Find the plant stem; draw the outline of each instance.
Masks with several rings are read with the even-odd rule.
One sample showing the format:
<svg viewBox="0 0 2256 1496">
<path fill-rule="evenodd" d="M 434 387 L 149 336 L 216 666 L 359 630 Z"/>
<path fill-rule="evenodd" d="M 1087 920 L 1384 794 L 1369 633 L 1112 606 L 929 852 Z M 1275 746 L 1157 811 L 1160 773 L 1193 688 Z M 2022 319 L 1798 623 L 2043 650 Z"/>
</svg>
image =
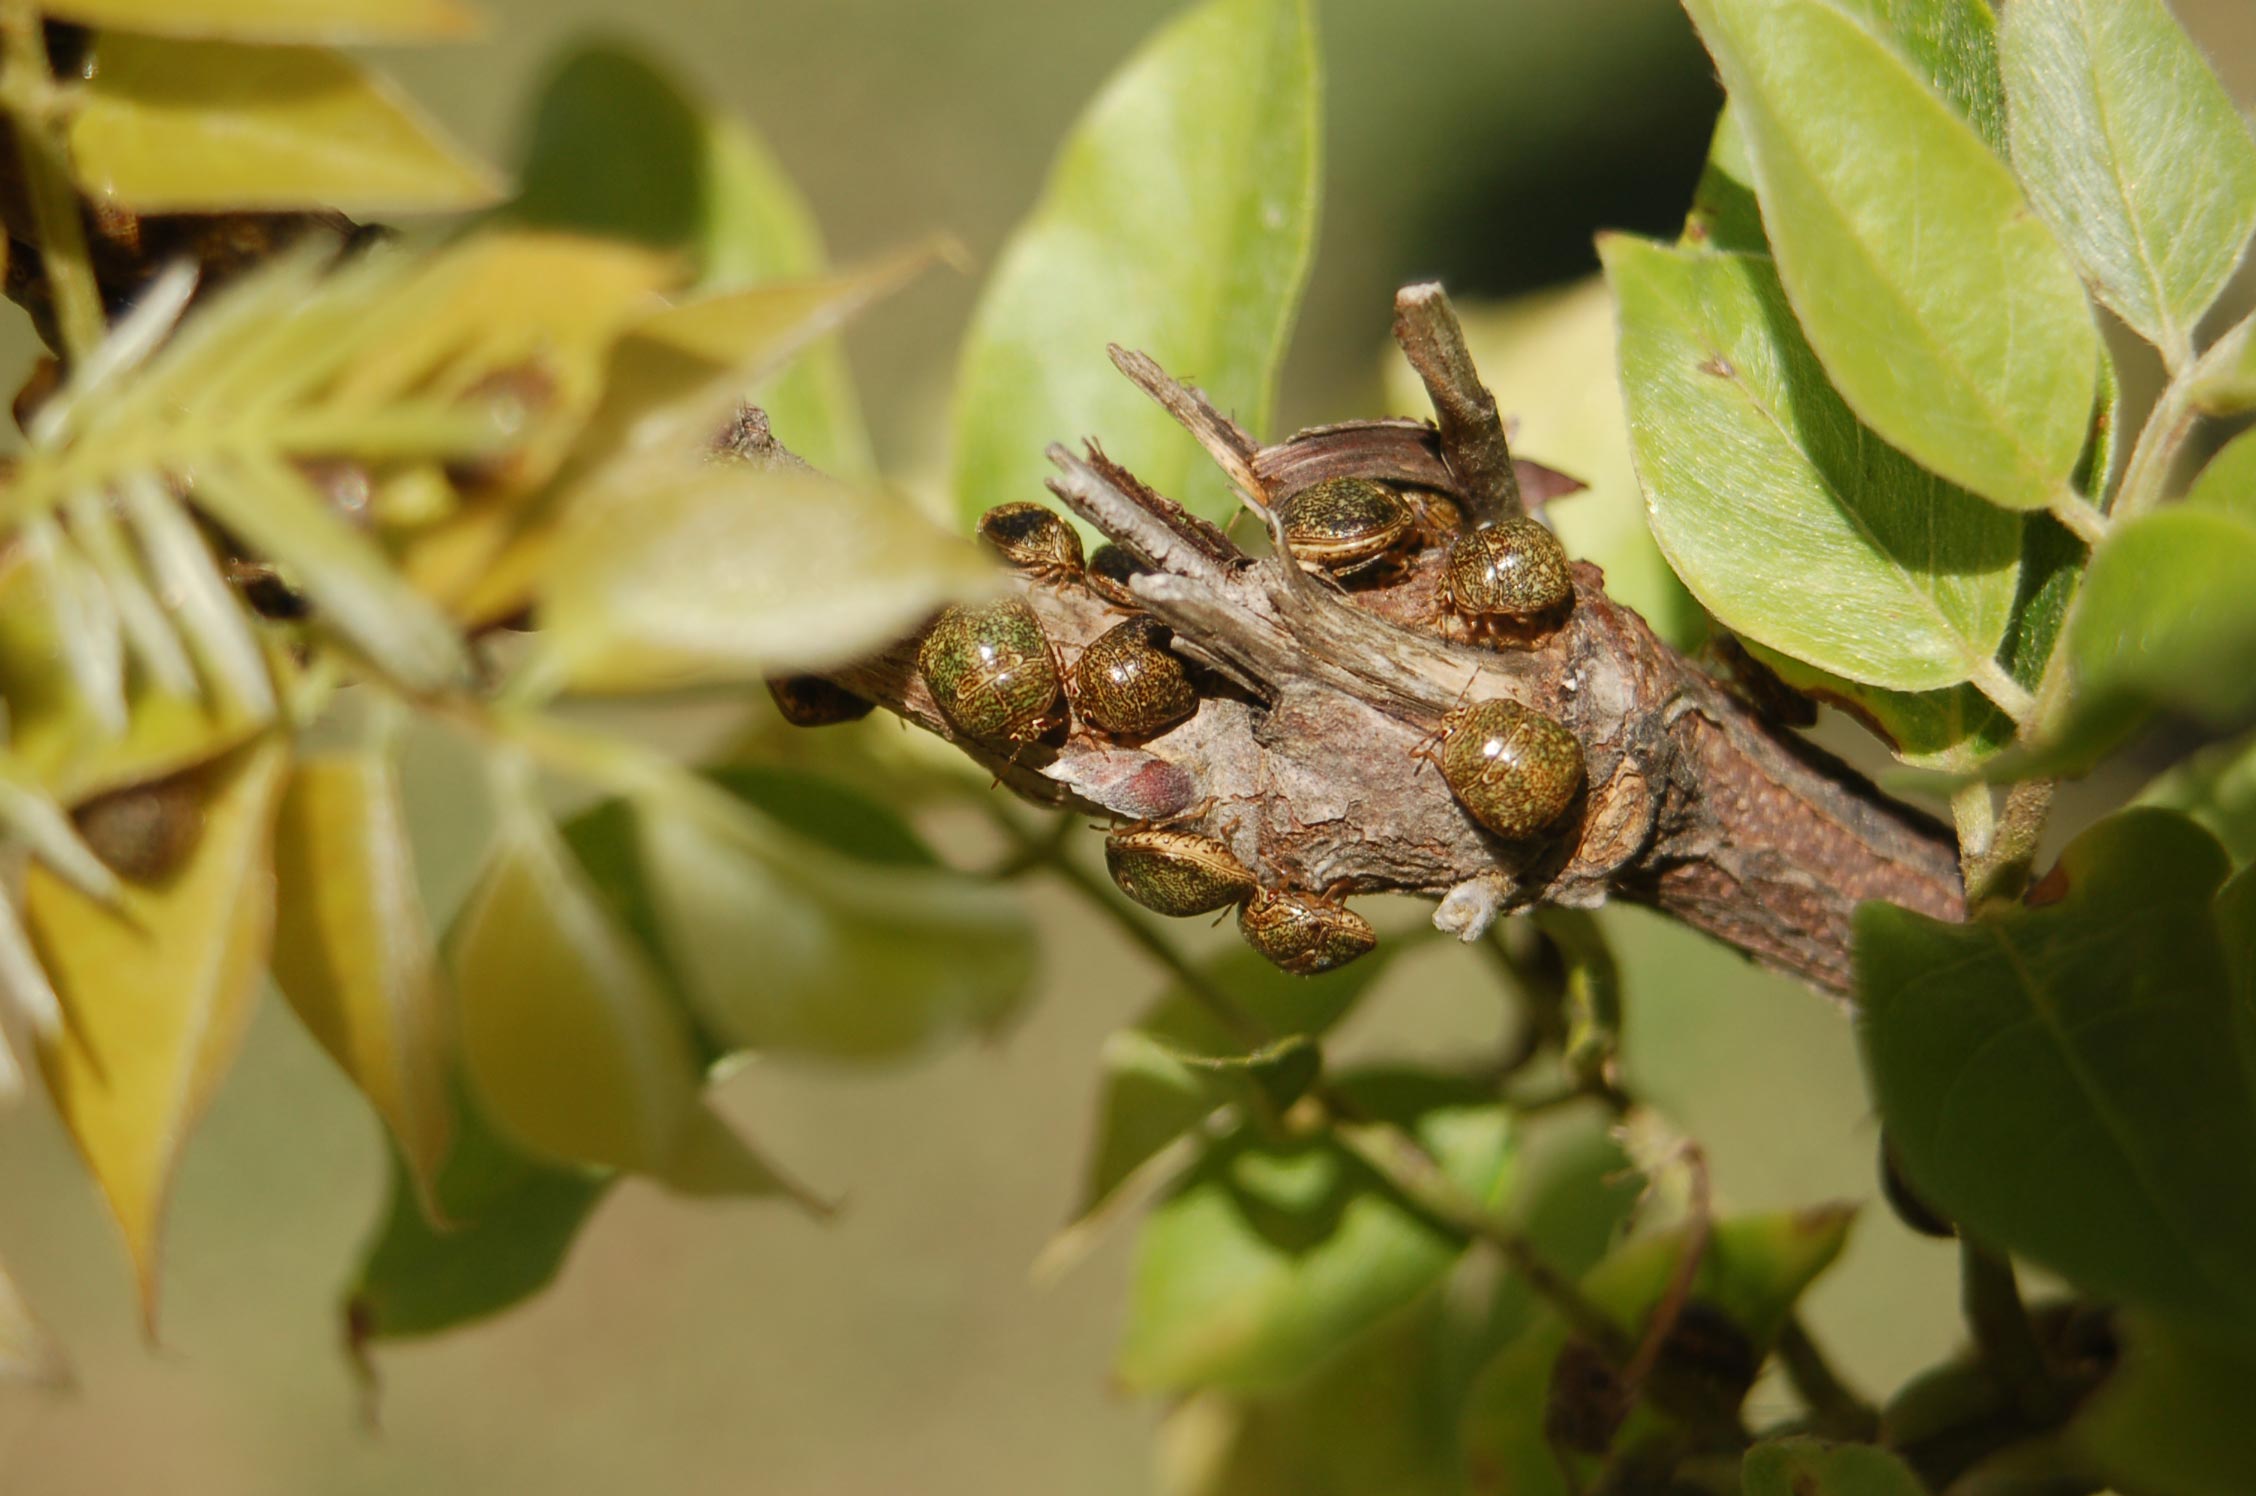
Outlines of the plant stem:
<svg viewBox="0 0 2256 1496">
<path fill-rule="evenodd" d="M 2050 514 L 2088 546 L 2096 546 L 2107 534 L 2109 527 L 2108 517 L 2072 489 L 2064 488 L 2046 507 Z"/>
<path fill-rule="evenodd" d="M 1406 1200 L 1463 1235 L 1492 1245 L 1572 1326 L 1618 1361 L 1631 1350 L 1625 1333 L 1543 1257 L 1533 1243 L 1515 1226 L 1459 1186 L 1420 1140 L 1396 1123 L 1371 1117 L 1336 1088 L 1320 1082 L 1310 1093 L 1322 1107 L 1331 1136 L 1365 1162 Z M 1183 984 L 1184 990 L 1237 1039 L 1253 1048 L 1269 1043 L 1273 1036 L 1167 939 L 1121 902 L 1113 890 L 1066 854 L 1063 842 L 1034 834 L 998 805 L 991 812 L 998 825 L 1017 843 L 1029 866 L 1051 872 L 1109 919 Z"/>
<path fill-rule="evenodd" d="M 2051 1426 L 2063 1413 L 2063 1396 L 2051 1373 L 2021 1297 L 2011 1261 L 1961 1237 L 1961 1293 L 1963 1314 L 1972 1333 L 1979 1357 L 2003 1395 L 2037 1426 Z"/>
<path fill-rule="evenodd" d="M 1973 910 L 1984 904 L 2017 899 L 2025 889 L 2057 785 L 2051 778 L 2017 782 L 2007 795 L 2003 813 L 1987 845 L 1978 855 L 1967 860 L 1965 876 L 1968 909 Z"/>
<path fill-rule="evenodd" d="M 0 0 L 0 105 L 12 127 L 33 207 L 43 268 L 52 295 L 66 362 L 79 366 L 103 340 L 107 325 L 81 216 L 81 206 L 57 129 L 62 97 L 52 78 L 38 9 L 27 0 Z"/>
<path fill-rule="evenodd" d="M 2018 725 L 2026 724 L 2035 715 L 2036 697 L 1995 661 L 1986 659 L 1975 666 L 1969 681 L 1989 700 Z"/>
<path fill-rule="evenodd" d="M 1776 1348 L 1790 1384 L 1814 1417 L 1821 1432 L 1838 1439 L 1865 1442 L 1875 1438 L 1880 1424 L 1878 1411 L 1841 1379 L 1798 1315 L 1790 1317 L 1780 1333 Z"/>
<path fill-rule="evenodd" d="M 2219 368 L 2240 356 L 2245 340 L 2238 327 L 2214 343 L 2200 358 L 2179 369 L 2162 391 L 2135 444 L 2110 511 L 2112 517 L 2125 520 L 2160 504 L 2185 442 L 2202 416 L 2195 402 L 2196 390 Z"/>
</svg>

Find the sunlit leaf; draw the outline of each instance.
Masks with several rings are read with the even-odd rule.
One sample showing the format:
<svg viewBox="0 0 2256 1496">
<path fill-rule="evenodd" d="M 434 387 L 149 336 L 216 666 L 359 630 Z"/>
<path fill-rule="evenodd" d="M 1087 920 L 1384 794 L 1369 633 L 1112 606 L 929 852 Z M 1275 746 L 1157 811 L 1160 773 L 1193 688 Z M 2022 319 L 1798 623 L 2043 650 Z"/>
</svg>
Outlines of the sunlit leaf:
<svg viewBox="0 0 2256 1496">
<path fill-rule="evenodd" d="M 2021 548 L 2021 521 L 1925 472 L 1872 435 L 1833 394 L 1809 348 L 1798 336 L 1768 261 L 1753 256 L 1681 250 L 1612 235 L 1600 247 L 1621 314 L 1621 361 L 1631 440 L 1658 544 L 1696 597 L 1735 632 L 1845 678 L 1897 690 L 1942 688 L 1999 670 L 1992 660 L 2011 619 Z"/>
<path fill-rule="evenodd" d="M 458 0 L 43 0 L 39 8 L 46 16 L 92 26 L 178 37 L 254 42 L 343 43 L 394 43 L 457 38 L 471 34 L 479 24 L 475 13 Z"/>
<path fill-rule="evenodd" d="M 419 898 L 393 761 L 378 748 L 322 753 L 299 761 L 282 804 L 276 839 L 277 917 L 272 966 L 275 979 L 303 1022 L 382 1116 L 419 1183 L 431 1193 L 451 1133 L 442 986 L 437 955 Z"/>
<path fill-rule="evenodd" d="M 95 45 L 95 70 L 70 118 L 69 151 L 81 187 L 98 200 L 137 212 L 326 208 L 363 216 L 459 211 L 492 201 L 500 193 L 496 177 L 444 139 L 381 78 L 329 49 L 146 38 L 122 31 L 102 33 Z"/>
<path fill-rule="evenodd" d="M 270 832 L 288 766 L 284 746 L 270 739 L 240 751 L 202 774 L 203 824 L 185 864 L 155 884 L 131 885 L 115 910 L 94 902 L 35 865 L 25 882 L 26 923 L 60 998 L 66 1021 L 62 1032 L 42 1045 L 40 1059 L 57 1109 L 124 1233 L 139 1279 L 145 1315 L 153 1324 L 159 1277 L 159 1243 L 166 1196 L 182 1143 L 218 1085 L 237 1049 L 264 971 L 274 906 Z"/>
<path fill-rule="evenodd" d="M 905 635 L 945 602 L 991 589 L 994 569 L 967 541 L 938 529 L 903 497 L 876 487 L 850 485 L 816 475 L 711 463 L 682 469 L 665 485 L 591 506 L 567 523 L 542 581 L 540 615 L 560 676 L 584 691 L 636 691 L 735 681 L 843 664 Z"/>
<path fill-rule="evenodd" d="M 2095 552 L 2068 623 L 2065 645 L 2074 688 L 2074 709 L 2041 761 L 2053 768 L 2080 769 L 2120 742 L 2146 713 L 2157 708 L 2182 712 L 2225 731 L 2256 717 L 2256 679 L 2247 668 L 2256 655 L 2256 599 L 2245 583 L 2256 567 L 2256 520 L 2221 502 L 2180 505 L 2140 515 L 2117 528 Z"/>
<path fill-rule="evenodd" d="M 2093 400 L 2099 336 L 2066 253 L 2025 203 L 2011 174 L 1975 129 L 1894 47 L 1835 0 L 1686 0 L 1727 86 L 1746 143 L 1769 242 L 1796 316 L 1836 387 L 1867 425 L 1921 464 L 1993 502 L 2026 510 L 2060 501 L 2083 445 Z"/>
<path fill-rule="evenodd" d="M 1975 1236 L 2040 1262 L 2085 1289 L 2170 1314 L 2200 1334 L 2256 1337 L 2256 1035 L 2246 1048 L 2211 902 L 2229 867 L 2222 849 L 2201 829 L 2168 812 L 2140 809 L 2113 816 L 2075 840 L 2037 890 L 2038 904 L 1972 924 L 1947 924 L 1879 903 L 1859 910 L 1856 951 L 1866 1062 L 1897 1159 L 1920 1195 Z"/>
<path fill-rule="evenodd" d="M 1040 203 L 1003 248 L 966 340 L 958 381 L 954 463 L 956 509 L 967 520 L 995 503 L 1044 497 L 1047 444 L 1091 436 L 1156 489 L 1219 521 L 1236 506 L 1217 473 L 1182 431 L 1113 369 L 1103 351 L 1109 342 L 1140 349 L 1170 369 L 1194 376 L 1218 407 L 1260 436 L 1268 421 L 1275 379 L 1312 252 L 1318 194 L 1319 119 L 1316 46 L 1306 0 L 1206 0 L 1159 31 L 1108 83 L 1062 145 Z"/>
<path fill-rule="evenodd" d="M 1693 1281 L 1692 1297 L 1729 1317 L 1760 1356 L 1771 1346 L 1802 1292 L 1839 1257 L 1852 1219 L 1847 1209 L 1831 1206 L 1789 1213 L 1717 1221 Z M 1497 1354 L 1474 1384 L 1462 1428 L 1468 1490 L 1481 1496 L 1571 1496 L 1558 1455 L 1545 1439 L 1541 1414 L 1560 1350 L 1570 1338 L 1569 1324 L 1553 1309 L 1545 1306 L 1526 1329 Z M 1628 1333 L 1637 1333 L 1665 1291 L 1685 1246 L 1684 1234 L 1677 1231 L 1636 1240 L 1619 1248 L 1581 1278 L 1582 1295 Z M 1615 1440 L 1617 1448 L 1658 1427 L 1660 1415 L 1642 1404 L 1623 1425 Z M 1584 1479 L 1599 1462 L 1581 1457 Z"/>
<path fill-rule="evenodd" d="M 642 953 L 610 919 L 538 807 L 512 799 L 481 886 L 449 939 L 465 1069 L 496 1128 L 539 1153 L 566 1160 L 658 1173 L 674 1158 L 698 1103 L 699 1070 L 686 1027 Z"/>
<path fill-rule="evenodd" d="M 2161 0 L 2018 0 L 2004 11 L 2002 48 L 2014 162 L 2034 204 L 2074 255 L 2098 295 L 2177 366 L 2191 357 L 2194 328 L 2237 266 L 2256 226 L 2256 144 L 2235 103 Z"/>
<path fill-rule="evenodd" d="M 1015 893 L 947 871 L 892 812 L 838 783 L 802 771 L 745 767 L 714 772 L 715 792 L 690 806 L 655 801 L 574 825 L 574 848 L 622 917 L 655 950 L 717 1047 L 858 1063 L 903 1058 L 965 1033 L 994 1033 L 1014 1016 L 1029 993 L 1035 950 L 1027 915 Z"/>
<path fill-rule="evenodd" d="M 2236 436 L 2204 466 L 2185 496 L 2187 506 L 2231 515 L 2256 526 L 2256 429 Z"/>
<path fill-rule="evenodd" d="M 513 214 L 535 223 L 626 238 L 693 256 L 700 290 L 727 291 L 782 277 L 807 277 L 823 270 L 826 258 L 817 225 L 802 197 L 752 130 L 713 111 L 656 62 L 615 43 L 597 41 L 572 50 L 556 63 L 535 104 Z M 842 350 L 828 339 L 809 348 L 796 365 L 746 393 L 768 412 L 779 441 L 820 470 L 847 477 L 867 472 L 872 462 Z"/>
<path fill-rule="evenodd" d="M 2119 1354 L 2102 1385 L 2079 1405 L 2064 1441 L 2124 1492 L 2168 1492 L 2172 1496 L 2238 1496 L 2256 1487 L 2256 1444 L 2249 1440 L 2245 1394 L 2256 1378 L 2256 1355 L 2203 1343 L 2149 1317 L 2133 1315 L 2118 1319 Z"/>
<path fill-rule="evenodd" d="M 1116 1366 L 1122 1381 L 1139 1390 L 1274 1388 L 1292 1382 L 1434 1283 L 1463 1250 L 1463 1239 L 1406 1204 L 1356 1155 L 1330 1137 L 1269 1137 L 1249 1123 L 1215 1140 L 1147 1219 L 1139 1238 L 1128 1325 Z M 1398 1123 L 1420 1138 L 1459 1190 L 1493 1206 L 1505 1196 L 1515 1146 L 1509 1113 L 1473 1088 L 1432 1075 L 1371 1073 L 1339 1082 L 1369 1115 Z"/>
<path fill-rule="evenodd" d="M 1868 1445 L 1828 1443 L 1814 1438 L 1798 1437 L 1766 1441 L 1748 1451 L 1742 1466 L 1744 1496 L 1926 1496 L 1927 1489 L 1909 1468 L 1888 1451 Z"/>
</svg>

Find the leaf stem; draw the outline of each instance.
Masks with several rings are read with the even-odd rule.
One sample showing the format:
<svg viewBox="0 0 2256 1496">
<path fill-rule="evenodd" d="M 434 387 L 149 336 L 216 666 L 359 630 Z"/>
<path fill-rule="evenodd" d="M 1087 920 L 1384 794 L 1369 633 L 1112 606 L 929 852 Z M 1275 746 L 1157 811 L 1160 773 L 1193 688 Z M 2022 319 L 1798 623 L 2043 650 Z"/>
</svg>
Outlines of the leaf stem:
<svg viewBox="0 0 2256 1496">
<path fill-rule="evenodd" d="M 1777 1340 L 1776 1349 L 1789 1382 L 1812 1415 L 1820 1432 L 1832 1438 L 1867 1443 L 1877 1436 L 1880 1420 L 1877 1409 L 1842 1380 L 1797 1313 L 1788 1319 Z"/>
<path fill-rule="evenodd" d="M 106 319 L 81 216 L 81 206 L 57 128 L 64 98 L 51 73 L 39 11 L 29 0 L 0 0 L 0 112 L 5 112 L 12 127 L 34 213 L 42 264 L 52 295 L 66 362 L 75 367 L 90 357 L 106 335 Z"/>
<path fill-rule="evenodd" d="M 2037 698 L 1993 659 L 1986 659 L 1975 665 L 1969 680 L 1982 694 L 2018 725 L 2027 723 L 2035 713 Z"/>
<path fill-rule="evenodd" d="M 2046 511 L 2087 545 L 2096 547 L 2109 531 L 2109 519 L 2072 488 L 2063 488 L 2046 507 Z"/>
<path fill-rule="evenodd" d="M 2017 782 L 2007 794 L 2004 810 L 1986 847 L 1965 863 L 1964 879 L 1969 913 L 1985 904 L 2018 899 L 2026 887 L 2052 803 L 2057 782 L 2048 778 Z"/>
<path fill-rule="evenodd" d="M 1600 1345 L 1617 1364 L 1632 1351 L 1626 1333 L 1546 1260 L 1525 1233 L 1460 1187 L 1419 1139 L 1394 1122 L 1370 1117 L 1339 1089 L 1320 1082 L 1310 1093 L 1322 1108 L 1331 1136 L 1365 1162 L 1406 1200 L 1464 1236 L 1489 1244 L 1580 1333 Z M 1122 903 L 1113 890 L 1065 853 L 1063 842 L 1031 832 L 998 803 L 989 812 L 1033 866 L 1048 870 L 1103 914 L 1164 967 L 1205 1010 L 1250 1049 L 1272 1043 L 1273 1036 L 1167 939 Z"/>
<path fill-rule="evenodd" d="M 2196 400 L 2198 389 L 2220 368 L 2240 356 L 2245 340 L 2239 327 L 2218 340 L 2197 359 L 2177 371 L 2162 391 L 2134 446 L 2109 513 L 2116 519 L 2128 519 L 2161 503 L 2183 447 L 2202 415 Z"/>
<path fill-rule="evenodd" d="M 2038 1426 L 2052 1426 L 2064 1412 L 2062 1391 L 2053 1378 L 2022 1299 L 2011 1261 L 1961 1236 L 1961 1307 L 1981 1360 L 2002 1394 Z"/>
</svg>

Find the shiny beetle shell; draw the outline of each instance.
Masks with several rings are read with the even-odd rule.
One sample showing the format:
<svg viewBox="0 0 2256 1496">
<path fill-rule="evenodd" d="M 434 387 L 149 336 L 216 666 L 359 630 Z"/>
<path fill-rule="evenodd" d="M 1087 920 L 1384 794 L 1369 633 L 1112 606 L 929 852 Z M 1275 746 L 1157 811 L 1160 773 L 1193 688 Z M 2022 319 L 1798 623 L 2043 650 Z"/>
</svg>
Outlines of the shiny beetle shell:
<svg viewBox="0 0 2256 1496">
<path fill-rule="evenodd" d="M 790 725 L 810 728 L 854 722 L 868 716 L 874 709 L 874 703 L 822 677 L 801 675 L 771 678 L 764 682 L 779 713 Z"/>
<path fill-rule="evenodd" d="M 1257 881 L 1224 843 L 1190 832 L 1161 829 L 1123 829 L 1108 835 L 1104 849 L 1107 868 L 1115 883 L 1134 902 L 1161 915 L 1184 917 L 1213 912 L 1242 902 L 1257 892 Z"/>
<path fill-rule="evenodd" d="M 1014 501 L 989 508 L 977 522 L 978 535 L 1011 566 L 1040 577 L 1061 581 L 1080 574 L 1083 569 L 1083 547 L 1079 535 L 1067 521 L 1051 509 L 1037 502 Z"/>
<path fill-rule="evenodd" d="M 1314 894 L 1292 890 L 1256 892 L 1239 911 L 1238 926 L 1246 943 L 1289 975 L 1312 976 L 1344 966 L 1374 949 L 1378 938 L 1367 920 L 1343 906 Z"/>
<path fill-rule="evenodd" d="M 1572 600 L 1573 586 L 1565 553 L 1556 537 L 1536 519 L 1518 517 L 1460 534 L 1449 548 L 1440 586 L 1443 604 L 1475 621 L 1494 619 L 1525 620 L 1551 613 Z"/>
<path fill-rule="evenodd" d="M 1355 477 L 1333 477 L 1297 491 L 1280 502 L 1276 512 L 1294 558 L 1322 567 L 1337 576 L 1350 576 L 1368 569 L 1384 559 L 1415 528 L 1416 516 L 1410 505 L 1394 491 L 1372 480 Z"/>
<path fill-rule="evenodd" d="M 1581 785 L 1585 766 L 1580 743 L 1563 725 L 1545 715 L 1508 700 L 1496 699 L 1472 703 L 1452 711 L 1442 724 L 1438 763 L 1451 791 L 1477 822 L 1501 837 L 1524 840 L 1546 830 L 1565 812 Z"/>
<path fill-rule="evenodd" d="M 1186 717 L 1198 707 L 1198 696 L 1185 674 L 1183 662 L 1165 647 L 1169 630 L 1148 616 L 1138 615 L 1106 631 L 1084 649 L 1073 670 L 1074 705 L 1082 719 L 1105 733 L 1144 737 Z"/>
<path fill-rule="evenodd" d="M 1128 585 L 1134 576 L 1150 574 L 1151 569 L 1118 545 L 1107 543 L 1099 546 L 1088 558 L 1085 579 L 1090 589 L 1107 601 L 1126 608 L 1139 608 L 1140 602 Z"/>
<path fill-rule="evenodd" d="M 1053 647 L 1040 622 L 1025 602 L 1015 598 L 978 606 L 953 605 L 943 610 L 917 651 L 919 669 L 939 711 L 960 734 L 976 739 L 1022 744 L 1036 740 L 1064 719 L 1058 708 L 1062 680 Z"/>
</svg>

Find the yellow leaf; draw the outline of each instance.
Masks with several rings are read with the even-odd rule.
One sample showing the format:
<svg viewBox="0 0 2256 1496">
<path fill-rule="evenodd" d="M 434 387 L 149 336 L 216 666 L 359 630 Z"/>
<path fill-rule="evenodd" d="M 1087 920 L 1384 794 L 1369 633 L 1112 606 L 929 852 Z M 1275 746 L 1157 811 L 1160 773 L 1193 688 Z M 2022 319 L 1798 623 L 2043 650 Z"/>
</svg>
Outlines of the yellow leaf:
<svg viewBox="0 0 2256 1496">
<path fill-rule="evenodd" d="M 666 482 L 655 478 L 614 494 L 589 495 L 563 525 L 539 594 L 544 638 L 573 687 L 592 692 L 667 690 L 835 667 L 900 638 L 944 603 L 992 590 L 992 563 L 961 536 L 943 531 L 891 490 L 835 482 L 819 475 L 707 463 Z"/>
<path fill-rule="evenodd" d="M 612 351 L 602 393 L 542 509 L 502 523 L 489 516 L 465 516 L 444 555 L 445 571 L 417 581 L 442 597 L 457 598 L 456 615 L 470 624 L 508 617 L 529 603 L 550 563 L 562 512 L 587 488 L 631 488 L 652 480 L 643 469 L 655 466 L 671 478 L 717 434 L 737 399 L 872 303 L 898 289 L 934 259 L 936 247 L 927 243 L 830 275 L 773 283 L 696 299 L 653 312 L 631 328 Z"/>
<path fill-rule="evenodd" d="M 491 203 L 502 191 L 498 177 L 447 141 L 386 83 L 339 54 L 316 48 L 243 46 L 225 42 L 158 40 L 110 31 L 96 41 L 96 69 L 70 125 L 69 144 L 79 184 L 97 199 L 138 212 L 327 208 L 362 216 L 459 211 Z"/>
<path fill-rule="evenodd" d="M 388 755 L 372 749 L 310 756 L 297 765 L 282 804 L 276 837 L 277 912 L 272 967 L 276 981 L 309 1030 L 359 1087 L 392 1132 L 427 1204 L 451 1137 L 441 982 L 435 952 L 416 887 L 394 765 Z"/>
<path fill-rule="evenodd" d="M 348 43 L 395 43 L 468 36 L 478 28 L 478 17 L 456 0 L 43 0 L 40 10 L 51 19 L 169 36 L 253 42 Z"/>
<path fill-rule="evenodd" d="M 544 814 L 521 797 L 505 806 L 498 844 L 478 892 L 455 933 L 452 952 L 464 1065 L 493 1123 L 523 1145 L 551 1157 L 642 1172 L 661 1172 L 680 1154 L 699 1106 L 700 1075 L 684 1019 L 664 993 L 646 958 L 606 911 Z"/>
<path fill-rule="evenodd" d="M 183 865 L 161 883 L 129 886 L 117 908 L 105 908 L 35 864 L 25 877 L 25 923 L 62 1004 L 64 1031 L 41 1046 L 40 1061 L 55 1104 L 124 1233 L 137 1272 L 145 1319 L 154 1327 L 162 1214 L 180 1147 L 236 1052 L 265 965 L 274 909 L 270 834 L 287 764 L 286 746 L 268 737 L 204 771 L 205 818 L 198 842 Z"/>
</svg>

